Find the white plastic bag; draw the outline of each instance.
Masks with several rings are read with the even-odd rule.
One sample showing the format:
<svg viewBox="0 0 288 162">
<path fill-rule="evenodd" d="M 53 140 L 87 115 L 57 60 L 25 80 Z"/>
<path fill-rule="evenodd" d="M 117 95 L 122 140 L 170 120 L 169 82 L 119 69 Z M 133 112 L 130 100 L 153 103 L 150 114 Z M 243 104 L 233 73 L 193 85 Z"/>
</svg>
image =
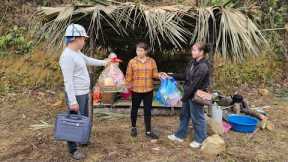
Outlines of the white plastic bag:
<svg viewBox="0 0 288 162">
<path fill-rule="evenodd" d="M 121 92 L 125 90 L 126 89 L 125 82 L 126 84 L 125 79 L 123 72 L 120 70 L 119 65 L 119 61 L 114 61 L 113 63 L 113 60 L 117 60 L 117 56 L 114 54 L 110 54 L 109 58 L 112 59 L 112 63 L 111 63 L 103 70 L 98 79 L 98 84 L 100 87 L 102 91 L 116 91 Z"/>
</svg>

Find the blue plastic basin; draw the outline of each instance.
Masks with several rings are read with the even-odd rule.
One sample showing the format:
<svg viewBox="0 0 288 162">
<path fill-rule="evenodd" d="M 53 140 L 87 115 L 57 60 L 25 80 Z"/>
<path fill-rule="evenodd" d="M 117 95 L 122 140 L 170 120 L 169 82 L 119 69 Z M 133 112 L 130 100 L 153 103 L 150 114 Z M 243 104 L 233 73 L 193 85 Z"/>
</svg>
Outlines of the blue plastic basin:
<svg viewBox="0 0 288 162">
<path fill-rule="evenodd" d="M 256 128 L 258 123 L 258 119 L 255 118 L 250 116 L 244 115 L 233 114 L 228 116 L 227 120 L 232 126 L 232 130 L 236 131 L 237 132 L 246 133 L 250 133 L 254 132 Z"/>
</svg>

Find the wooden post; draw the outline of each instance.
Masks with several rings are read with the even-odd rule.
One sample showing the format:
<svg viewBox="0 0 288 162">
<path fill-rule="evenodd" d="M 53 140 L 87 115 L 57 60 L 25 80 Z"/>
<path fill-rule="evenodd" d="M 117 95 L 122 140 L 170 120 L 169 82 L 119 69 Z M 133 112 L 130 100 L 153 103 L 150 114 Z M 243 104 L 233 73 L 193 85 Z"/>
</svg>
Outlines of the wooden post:
<svg viewBox="0 0 288 162">
<path fill-rule="evenodd" d="M 211 50 L 210 48 L 209 56 L 209 60 L 211 65 L 210 74 L 210 85 L 211 89 L 213 88 L 214 84 L 214 78 L 215 80 L 214 75 L 215 67 L 214 65 L 215 61 L 214 57 L 215 59 L 215 49 L 213 46 Z"/>
<path fill-rule="evenodd" d="M 95 77 L 95 73 L 96 69 L 94 68 L 97 68 L 92 66 L 92 67 L 87 68 L 89 69 L 90 81 L 90 86 L 89 101 L 89 105 L 88 107 L 89 116 L 91 123 L 91 131 L 92 133 L 93 121 L 93 87 L 95 83 L 93 82 L 96 80 Z M 90 34 L 89 49 L 89 56 L 94 57 L 94 51 L 96 50 L 96 46 L 94 42 L 94 34 L 95 33 L 91 32 L 93 34 Z"/>
<path fill-rule="evenodd" d="M 216 31 L 214 31 L 214 25 L 217 25 L 215 24 L 214 23 L 212 27 L 210 27 L 209 34 L 210 36 L 209 37 L 208 44 L 207 44 L 209 48 L 209 60 L 211 65 L 210 74 L 210 88 L 213 88 L 214 84 L 214 74 L 213 76 L 215 68 L 214 63 L 215 65 L 215 60 L 216 44 Z"/>
</svg>

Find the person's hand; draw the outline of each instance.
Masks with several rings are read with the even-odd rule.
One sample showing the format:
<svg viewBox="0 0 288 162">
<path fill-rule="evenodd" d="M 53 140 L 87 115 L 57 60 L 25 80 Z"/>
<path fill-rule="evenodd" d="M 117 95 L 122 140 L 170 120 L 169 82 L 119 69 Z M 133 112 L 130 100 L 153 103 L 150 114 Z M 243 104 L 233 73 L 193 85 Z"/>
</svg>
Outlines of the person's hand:
<svg viewBox="0 0 288 162">
<path fill-rule="evenodd" d="M 79 106 L 76 102 L 76 104 L 69 105 L 71 106 L 69 107 L 71 111 L 78 112 L 79 110 Z"/>
<path fill-rule="evenodd" d="M 168 73 L 162 72 L 160 72 L 159 74 L 159 78 L 162 79 L 168 79 L 172 77 L 167 74 Z"/>
<path fill-rule="evenodd" d="M 132 84 L 131 83 L 127 83 L 126 86 L 129 91 L 133 90 L 132 89 Z"/>
<path fill-rule="evenodd" d="M 104 59 L 106 62 L 105 67 L 109 66 L 112 62 L 113 61 L 109 58 Z"/>
</svg>

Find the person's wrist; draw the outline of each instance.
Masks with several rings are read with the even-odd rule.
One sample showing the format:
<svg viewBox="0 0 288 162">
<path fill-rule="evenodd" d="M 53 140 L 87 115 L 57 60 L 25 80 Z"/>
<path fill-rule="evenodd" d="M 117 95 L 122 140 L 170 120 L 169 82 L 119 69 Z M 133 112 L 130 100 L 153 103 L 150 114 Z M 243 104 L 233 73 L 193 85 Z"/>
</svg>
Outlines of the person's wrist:
<svg viewBox="0 0 288 162">
<path fill-rule="evenodd" d="M 103 66 L 107 66 L 108 65 L 108 61 L 106 60 L 104 60 Z"/>
<path fill-rule="evenodd" d="M 76 101 L 74 101 L 70 103 L 70 107 L 71 106 L 79 103 Z"/>
</svg>

